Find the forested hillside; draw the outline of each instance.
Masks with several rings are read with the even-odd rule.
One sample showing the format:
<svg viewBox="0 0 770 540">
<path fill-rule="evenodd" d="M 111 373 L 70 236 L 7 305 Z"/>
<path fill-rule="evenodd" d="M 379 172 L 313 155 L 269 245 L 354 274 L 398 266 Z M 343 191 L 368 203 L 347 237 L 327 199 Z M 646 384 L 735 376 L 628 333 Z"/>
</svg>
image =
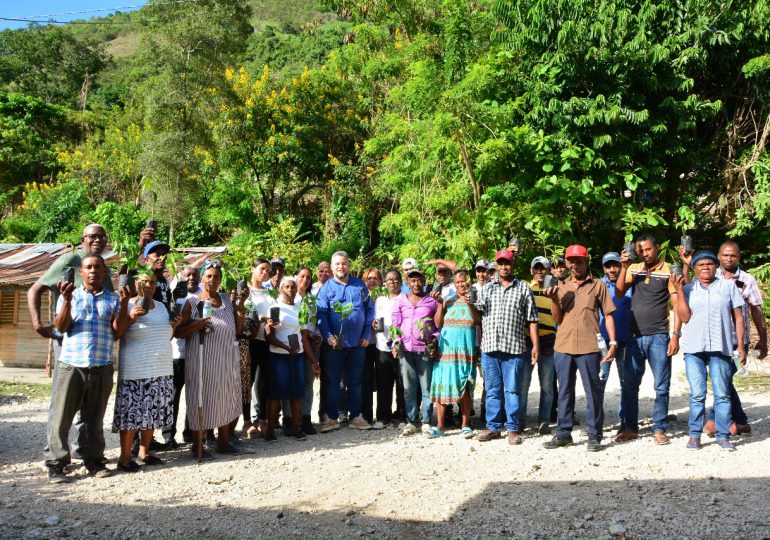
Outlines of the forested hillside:
<svg viewBox="0 0 770 540">
<path fill-rule="evenodd" d="M 151 1 L 139 11 L 95 20 L 112 24 L 39 27 L 0 33 L 0 199 L 3 210 L 0 235 L 5 241 L 69 240 L 89 221 L 102 222 L 114 238 L 136 234 L 149 215 L 161 221 L 161 234 L 177 245 L 229 244 L 231 264 L 240 268 L 255 254 L 281 254 L 292 264 L 317 262 L 338 248 L 349 251 L 359 267 L 367 263 L 390 264 L 405 256 L 454 258 L 465 263 L 489 254 L 511 235 L 521 237 L 526 255 L 552 254 L 572 241 L 581 241 L 597 252 L 618 247 L 625 237 L 645 230 L 676 241 L 683 231 L 692 232 L 700 245 L 711 246 L 728 235 L 740 241 L 753 265 L 767 262 L 769 246 L 770 160 L 766 149 L 770 132 L 770 7 L 767 0 L 744 1 L 446 0 L 373 0 L 277 1 L 203 0 L 176 4 Z"/>
</svg>

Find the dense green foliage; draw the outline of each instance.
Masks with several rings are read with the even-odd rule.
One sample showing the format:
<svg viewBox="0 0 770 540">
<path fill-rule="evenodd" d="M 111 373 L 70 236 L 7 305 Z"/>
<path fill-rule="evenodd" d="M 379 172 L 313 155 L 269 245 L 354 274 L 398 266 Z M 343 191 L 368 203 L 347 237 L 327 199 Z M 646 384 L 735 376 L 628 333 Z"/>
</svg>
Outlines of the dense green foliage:
<svg viewBox="0 0 770 540">
<path fill-rule="evenodd" d="M 618 248 L 625 237 L 648 231 L 675 242 L 683 231 L 693 232 L 699 245 L 713 247 L 726 236 L 737 238 L 754 265 L 770 258 L 770 156 L 766 150 L 770 133 L 770 7 L 767 0 L 720 1 L 582 0 L 340 0 L 279 2 L 275 0 L 203 0 L 177 6 L 152 1 L 138 13 L 113 15 L 103 27 L 42 28 L 0 33 L 0 181 L 4 185 L 2 237 L 25 241 L 67 238 L 88 220 L 100 220 L 118 236 L 135 233 L 148 215 L 161 220 L 161 232 L 179 245 L 230 244 L 229 262 L 242 273 L 255 255 L 284 255 L 292 265 L 320 261 L 338 248 L 350 251 L 358 267 L 371 263 L 389 265 L 406 256 L 452 258 L 467 264 L 500 248 L 512 234 L 522 239 L 525 255 L 552 254 L 574 241 L 585 243 L 595 253 Z M 58 42 L 53 61 L 34 62 Z"/>
</svg>

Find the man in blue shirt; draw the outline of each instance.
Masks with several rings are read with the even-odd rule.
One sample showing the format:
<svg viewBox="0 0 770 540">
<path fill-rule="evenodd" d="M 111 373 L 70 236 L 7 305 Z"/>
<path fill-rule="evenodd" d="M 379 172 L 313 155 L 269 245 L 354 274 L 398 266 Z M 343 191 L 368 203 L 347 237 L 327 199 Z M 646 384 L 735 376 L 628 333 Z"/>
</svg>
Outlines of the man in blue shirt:
<svg viewBox="0 0 770 540">
<path fill-rule="evenodd" d="M 628 289 L 623 297 L 618 298 L 615 294 L 615 286 L 619 276 L 621 268 L 620 255 L 616 252 L 607 252 L 602 258 L 602 263 L 604 274 L 602 280 L 606 285 L 615 305 L 616 310 L 613 314 L 617 344 L 615 358 L 619 378 L 622 390 L 624 382 L 624 376 L 626 349 L 630 336 L 630 316 L 632 289 Z M 603 403 L 605 389 L 612 363 L 601 363 L 600 379 L 600 389 Z M 618 434 L 623 432 L 626 428 L 621 401 L 619 402 L 618 411 L 620 422 Z M 605 326 L 603 313 L 600 313 L 600 331 L 606 342 L 610 339 Z"/>
<path fill-rule="evenodd" d="M 371 429 L 371 425 L 361 416 L 361 380 L 364 364 L 365 350 L 369 343 L 374 315 L 374 306 L 367 287 L 363 281 L 350 275 L 350 261 L 347 253 L 341 251 L 334 253 L 331 263 L 333 278 L 328 280 L 320 290 L 317 299 L 318 326 L 324 340 L 323 349 L 326 356 L 326 418 L 321 428 L 322 434 L 340 428 L 338 420 L 338 409 L 341 380 L 345 381 L 347 388 L 348 408 L 351 419 L 350 426 L 357 429 Z M 349 314 L 342 318 L 337 311 L 350 310 Z"/>
<path fill-rule="evenodd" d="M 63 336 L 61 353 L 58 359 L 57 374 L 52 390 L 48 430 L 48 446 L 45 463 L 48 469 L 50 483 L 66 482 L 64 467 L 71 461 L 67 435 L 78 409 L 86 429 L 85 445 L 81 448 L 84 464 L 90 474 L 99 477 L 109 476 L 111 472 L 100 461 L 104 451 L 103 419 L 113 382 L 113 357 L 114 337 L 122 325 L 128 324 L 127 310 L 128 296 L 127 291 L 122 291 L 120 296 L 103 288 L 102 283 L 106 270 L 105 262 L 100 255 L 88 254 L 82 258 L 80 270 L 83 284 L 76 288 L 72 282 L 59 282 L 58 287 L 61 294 L 58 300 L 54 325 Z"/>
</svg>

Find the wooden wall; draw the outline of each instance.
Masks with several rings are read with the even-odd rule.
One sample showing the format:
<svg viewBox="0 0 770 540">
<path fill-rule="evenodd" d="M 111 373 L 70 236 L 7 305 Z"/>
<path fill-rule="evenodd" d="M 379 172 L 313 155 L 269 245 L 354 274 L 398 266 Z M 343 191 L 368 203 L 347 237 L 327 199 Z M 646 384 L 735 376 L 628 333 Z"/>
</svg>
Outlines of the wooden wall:
<svg viewBox="0 0 770 540">
<path fill-rule="evenodd" d="M 9 367 L 22 367 L 45 368 L 48 351 L 48 341 L 37 334 L 32 328 L 26 301 L 27 287 L 1 287 L 0 292 L 0 366 Z M 43 296 L 41 304 L 41 313 L 44 321 L 47 317 L 51 295 L 48 291 Z"/>
</svg>

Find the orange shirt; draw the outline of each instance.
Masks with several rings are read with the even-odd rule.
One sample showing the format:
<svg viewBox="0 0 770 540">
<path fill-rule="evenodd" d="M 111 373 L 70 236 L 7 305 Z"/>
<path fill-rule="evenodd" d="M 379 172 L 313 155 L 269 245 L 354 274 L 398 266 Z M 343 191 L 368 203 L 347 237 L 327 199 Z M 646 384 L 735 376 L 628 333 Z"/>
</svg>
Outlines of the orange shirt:
<svg viewBox="0 0 770 540">
<path fill-rule="evenodd" d="M 599 351 L 597 344 L 596 334 L 600 332 L 599 321 L 599 309 L 606 316 L 617 310 L 606 286 L 601 280 L 589 276 L 581 283 L 577 283 L 571 278 L 560 284 L 558 290 L 558 297 L 559 305 L 563 311 L 563 319 L 557 328 L 555 350 L 565 354 L 577 355 L 595 353 Z"/>
</svg>

